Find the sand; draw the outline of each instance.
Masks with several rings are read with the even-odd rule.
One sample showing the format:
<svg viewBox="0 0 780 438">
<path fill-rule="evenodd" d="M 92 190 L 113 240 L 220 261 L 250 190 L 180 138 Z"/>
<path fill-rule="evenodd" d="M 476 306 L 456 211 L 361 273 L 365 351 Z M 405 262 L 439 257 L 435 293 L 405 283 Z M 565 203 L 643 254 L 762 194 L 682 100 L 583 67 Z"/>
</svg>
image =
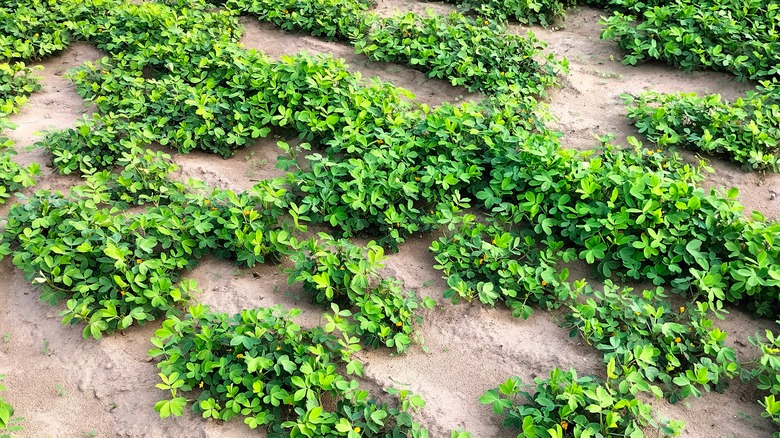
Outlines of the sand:
<svg viewBox="0 0 780 438">
<path fill-rule="evenodd" d="M 7 258 L 0 266 L 0 374 L 7 374 L 5 396 L 25 419 L 23 437 L 230 437 L 259 436 L 240 421 L 226 423 L 207 421 L 190 412 L 177 419 L 160 420 L 152 405 L 166 394 L 153 387 L 158 381 L 156 364 L 147 358 L 149 340 L 160 321 L 97 340 L 82 338 L 80 326 L 61 326 L 57 308 L 40 301 L 37 292 Z M 449 437 L 450 431 L 460 427 L 473 433 L 473 437 L 511 437 L 517 434 L 501 427 L 499 419 L 476 399 L 514 374 L 527 382 L 554 367 L 575 367 L 580 374 L 604 374 L 600 354 L 561 327 L 562 313 L 537 310 L 529 320 L 514 319 L 506 308 L 487 309 L 479 305 L 452 305 L 440 296 L 445 287 L 428 248 L 436 234 L 411 237 L 388 261 L 385 273 L 403 280 L 406 288 L 436 299 L 441 305 L 425 314 L 421 331 L 426 349 L 415 347 L 406 355 L 395 356 L 384 350 L 365 350 L 358 354 L 366 364 L 363 384 L 379 396 L 382 387 L 408 387 L 428 401 L 418 418 L 434 437 Z M 637 133 L 626 118 L 620 95 L 644 90 L 716 92 L 733 99 L 756 84 L 735 82 L 729 75 L 703 72 L 687 74 L 660 63 L 632 67 L 620 64 L 621 53 L 614 43 L 600 40 L 599 10 L 577 7 L 557 29 L 533 29 L 555 55 L 568 57 L 572 72 L 564 78 L 562 88 L 551 91 L 547 104 L 559 120 L 556 127 L 564 133 L 563 145 L 583 149 L 597 144 L 594 135 L 615 134 L 618 143 Z M 43 173 L 36 188 L 64 189 L 79 182 L 77 177 L 56 175 L 46 164 L 51 160 L 43 150 L 29 149 L 43 130 L 65 128 L 90 111 L 62 74 L 70 67 L 103 57 L 101 53 L 86 43 L 76 43 L 60 55 L 43 62 L 42 87 L 12 120 L 20 127 L 10 134 L 19 148 L 18 162 L 41 162 Z M 237 267 L 228 261 L 208 258 L 186 276 L 196 279 L 203 291 L 195 299 L 223 312 L 276 304 L 303 309 L 299 322 L 307 327 L 321 322 L 323 311 L 309 304 L 298 289 L 288 287 L 282 266 Z M 345 45 L 280 30 L 247 17 L 244 45 L 264 51 L 274 58 L 304 50 L 313 53 L 331 53 L 347 61 L 352 69 L 367 78 L 378 77 L 412 91 L 419 101 L 432 105 L 482 97 L 402 66 L 371 62 Z M 673 406 L 664 401 L 653 401 L 663 415 L 687 421 L 685 436 L 698 437 L 730 436 L 751 437 L 769 436 L 773 426 L 760 416 L 756 390 L 736 380 L 725 394 L 711 393 Z M 276 140 L 266 140 L 242 150 L 229 160 L 203 153 L 175 156 L 181 178 L 198 178 L 216 186 L 244 191 L 259 179 L 280 175 L 275 166 Z M 741 202 L 773 219 L 780 218 L 780 199 L 770 200 L 772 191 L 780 191 L 779 175 L 746 173 L 732 165 L 712 159 L 715 173 L 707 178 L 708 187 L 739 187 Z M 728 341 L 742 359 L 751 359 L 757 354 L 746 338 L 774 324 L 735 310 L 719 325 L 730 333 Z M 376 11 L 381 14 L 435 7 L 440 14 L 452 9 L 448 5 L 399 0 L 383 0 Z M 588 276 L 588 267 L 574 266 L 572 277 Z M 512 25 L 512 31 L 523 34 L 527 29 Z M 8 205 L 0 207 L 0 216 L 8 212 Z"/>
</svg>

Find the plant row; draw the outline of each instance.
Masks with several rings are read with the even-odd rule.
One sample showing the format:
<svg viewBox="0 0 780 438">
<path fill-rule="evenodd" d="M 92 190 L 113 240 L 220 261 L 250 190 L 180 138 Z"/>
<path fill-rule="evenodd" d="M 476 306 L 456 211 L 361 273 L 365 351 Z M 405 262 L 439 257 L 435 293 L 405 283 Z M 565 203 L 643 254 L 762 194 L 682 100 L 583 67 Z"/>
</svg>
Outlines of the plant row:
<svg viewBox="0 0 780 438">
<path fill-rule="evenodd" d="M 679 436 L 685 424 L 679 421 L 654 418 L 650 405 L 636 397 L 636 392 L 614 382 L 618 377 L 614 372 L 616 368 L 614 359 L 607 365 L 607 380 L 603 382 L 592 376 L 578 377 L 575 369 L 567 370 L 553 369 L 547 378 L 534 378 L 534 385 L 523 385 L 519 378 L 513 376 L 496 388 L 488 390 L 480 399 L 481 403 L 491 405 L 494 412 L 504 418 L 503 425 L 521 431 L 518 436 L 531 437 L 558 438 L 573 436 L 611 436 L 642 437 L 648 429 L 655 429 L 664 436 Z M 530 392 L 525 390 L 524 386 L 529 387 Z"/>
<path fill-rule="evenodd" d="M 79 38 L 78 29 L 80 24 L 106 11 L 119 4 L 117 0 L 69 0 L 65 1 L 45 0 L 8 0 L 0 8 L 0 61 L 19 60 L 37 60 L 56 54 L 67 48 L 71 42 Z"/>
<path fill-rule="evenodd" d="M 674 94 L 665 94 L 646 92 L 637 97 L 625 96 L 628 107 L 628 116 L 644 136 L 661 146 L 676 146 L 724 157 L 749 169 L 778 171 L 778 154 L 780 150 L 780 83 L 765 81 L 756 90 L 733 102 L 725 101 L 718 94 L 699 97 L 692 93 Z"/>
<path fill-rule="evenodd" d="M 610 9 L 616 9 L 613 15 L 603 21 L 605 28 L 602 38 L 616 40 L 621 48 L 627 52 L 623 62 L 632 65 L 644 60 L 660 60 L 688 71 L 706 69 L 729 71 L 742 80 L 748 79 L 757 80 L 775 78 L 780 72 L 780 38 L 776 29 L 776 23 L 780 16 L 780 6 L 775 2 L 759 0 L 711 0 L 697 1 L 685 0 L 637 2 L 621 0 L 608 0 L 600 3 Z"/>
<path fill-rule="evenodd" d="M 495 0 L 444 0 L 448 3 L 456 3 L 459 9 L 468 14 L 475 14 L 481 17 L 503 21 L 512 20 L 524 25 L 533 25 L 538 24 L 545 27 L 552 24 L 557 20 L 566 18 L 565 10 L 569 7 L 573 6 L 578 2 L 574 0 L 536 0 L 532 1 L 522 0 L 509 0 L 505 1 Z"/>
<path fill-rule="evenodd" d="M 152 339 L 153 349 L 149 351 L 149 356 L 162 358 L 159 364 L 161 382 L 156 387 L 170 392 L 170 398 L 158 402 L 154 407 L 163 418 L 173 415 L 181 415 L 188 401 L 182 392 L 198 395 L 191 408 L 205 417 L 226 421 L 241 416 L 250 428 L 264 427 L 270 437 L 427 437 L 427 432 L 412 420 L 410 413 L 424 405 L 423 400 L 407 391 L 394 391 L 400 406 L 390 406 L 369 398 L 369 392 L 360 389 L 357 381 L 338 372 L 346 365 L 347 374 L 362 374 L 362 365 L 351 357 L 360 347 L 357 340 L 348 335 L 349 328 L 329 317 L 327 328 L 303 329 L 290 320 L 300 311 L 284 312 L 281 308 L 245 310 L 233 316 L 210 311 L 208 307 L 199 304 L 190 307 L 184 318 L 172 317 L 165 320 Z"/>
<path fill-rule="evenodd" d="M 302 3 L 285 0 L 266 0 L 260 1 L 230 0 L 223 4 L 227 8 L 219 13 L 210 11 L 211 4 L 204 1 L 131 4 L 109 0 L 46 2 L 19 0 L 13 6 L 0 10 L 8 24 L 5 59 L 36 59 L 62 51 L 74 39 L 84 39 L 113 54 L 129 51 L 132 45 L 157 52 L 156 56 L 147 56 L 141 64 L 179 57 L 184 52 L 211 49 L 211 42 L 224 40 L 227 35 L 235 42 L 240 31 L 234 16 L 238 11 L 255 15 L 261 20 L 273 22 L 284 29 L 305 31 L 315 35 L 349 41 L 373 60 L 398 62 L 420 69 L 431 77 L 446 78 L 454 85 L 465 85 L 470 91 L 505 92 L 510 85 L 531 94 L 542 94 L 547 87 L 553 84 L 558 73 L 567 71 L 567 63 L 555 60 L 552 55 L 540 56 L 540 50 L 545 46 L 530 33 L 527 38 L 511 35 L 503 25 L 493 24 L 483 18 L 469 17 L 456 13 L 446 17 L 435 15 L 421 16 L 413 14 L 380 19 L 369 11 L 373 4 L 364 0 L 341 2 L 330 0 L 314 0 Z"/>
<path fill-rule="evenodd" d="M 279 260 L 288 255 L 295 265 L 290 271 L 290 285 L 300 282 L 315 304 L 336 308 L 336 318 L 347 322 L 351 333 L 372 347 L 385 346 L 403 352 L 412 344 L 414 327 L 420 322 L 419 306 L 431 307 L 435 304 L 430 298 L 421 302 L 413 293 L 403 291 L 397 280 L 381 277 L 378 272 L 385 258 L 382 248 L 372 243 L 361 248 L 345 240 L 336 240 L 326 234 L 300 242 L 293 235 L 306 211 L 290 204 L 288 191 L 272 182 L 261 182 L 249 192 L 240 194 L 227 190 L 208 190 L 197 182 L 186 185 L 168 180 L 167 175 L 175 169 L 168 156 L 159 152 L 131 150 L 120 160 L 121 172 L 99 171 L 88 177 L 85 184 L 73 187 L 69 195 L 41 190 L 25 202 L 14 205 L 8 215 L 0 255 L 12 254 L 14 262 L 25 274 L 26 278 L 42 287 L 42 299 L 51 303 L 67 299 L 62 322 L 84 322 L 84 336 L 95 337 L 176 312 L 188 299 L 195 286 L 190 280 L 176 284 L 182 270 L 192 268 L 203 255 L 210 254 L 230 259 L 247 266 Z M 135 204 L 145 205 L 146 209 L 138 213 L 120 213 Z"/>
<path fill-rule="evenodd" d="M 411 12 L 379 20 L 362 40 L 354 42 L 356 51 L 376 61 L 393 62 L 410 66 L 424 72 L 430 77 L 447 79 L 455 86 L 463 85 L 470 91 L 480 91 L 488 93 L 511 92 L 515 94 L 543 95 L 548 87 L 555 85 L 557 74 L 568 72 L 567 60 L 557 61 L 552 54 L 542 55 L 541 50 L 546 46 L 529 31 L 525 38 L 508 33 L 505 26 L 485 19 L 468 17 L 456 12 L 443 16 L 429 11 L 426 17 Z"/>
<path fill-rule="evenodd" d="M 67 299 L 66 308 L 62 313 L 64 323 L 78 321 L 84 323 L 84 336 L 101 337 L 103 333 L 127 329 L 130 325 L 155 319 L 185 303 L 189 297 L 190 283 L 176 284 L 180 270 L 194 265 L 196 260 L 207 252 L 227 252 L 239 260 L 249 264 L 277 254 L 275 245 L 282 232 L 269 230 L 269 224 L 275 222 L 273 212 L 259 213 L 264 207 L 274 211 L 272 203 L 250 204 L 250 195 L 237 196 L 229 192 L 214 193 L 209 207 L 202 202 L 203 198 L 194 196 L 151 208 L 136 214 L 123 213 L 123 209 L 117 206 L 104 206 L 112 197 L 107 184 L 101 184 L 99 176 L 83 186 L 75 186 L 68 197 L 59 193 L 40 190 L 30 199 L 15 205 L 9 212 L 3 238 L 7 252 L 12 253 L 14 264 L 24 272 L 26 278 L 42 287 L 42 299 L 54 304 L 61 299 Z"/>
<path fill-rule="evenodd" d="M 350 42 L 361 53 L 376 61 L 395 62 L 417 69 L 432 77 L 450 80 L 451 84 L 465 86 L 470 91 L 480 91 L 488 93 L 503 93 L 513 87 L 512 93 L 522 92 L 534 95 L 543 94 L 546 88 L 554 84 L 558 74 L 567 71 L 568 63 L 564 60 L 559 62 L 551 55 L 541 55 L 544 44 L 531 33 L 525 38 L 509 33 L 506 27 L 482 17 L 471 17 L 458 13 L 442 16 L 430 12 L 424 15 L 409 13 L 381 18 L 369 12 L 372 2 L 360 0 L 341 2 L 330 0 L 313 0 L 302 3 L 285 0 L 229 0 L 225 6 L 257 16 L 261 21 L 269 21 L 286 30 L 297 30 Z"/>
</svg>

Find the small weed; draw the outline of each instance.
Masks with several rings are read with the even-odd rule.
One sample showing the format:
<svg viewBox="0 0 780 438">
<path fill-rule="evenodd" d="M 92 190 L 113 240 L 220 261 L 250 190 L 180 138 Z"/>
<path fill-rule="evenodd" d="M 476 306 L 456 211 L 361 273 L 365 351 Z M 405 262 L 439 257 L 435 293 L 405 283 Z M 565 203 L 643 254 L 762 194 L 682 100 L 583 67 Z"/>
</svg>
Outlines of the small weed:
<svg viewBox="0 0 780 438">
<path fill-rule="evenodd" d="M 588 69 L 583 72 L 593 75 L 603 79 L 622 79 L 623 75 L 619 73 L 612 71 L 607 71 L 596 69 Z"/>
</svg>

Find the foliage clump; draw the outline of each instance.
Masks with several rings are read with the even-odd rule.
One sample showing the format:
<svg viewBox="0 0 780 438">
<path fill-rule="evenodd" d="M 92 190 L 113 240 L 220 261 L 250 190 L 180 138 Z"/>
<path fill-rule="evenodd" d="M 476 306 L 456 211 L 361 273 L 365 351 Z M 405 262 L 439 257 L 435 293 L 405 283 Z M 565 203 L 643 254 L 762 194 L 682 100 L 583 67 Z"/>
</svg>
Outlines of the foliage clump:
<svg viewBox="0 0 780 438">
<path fill-rule="evenodd" d="M 570 306 L 572 312 L 568 321 L 586 342 L 603 352 L 605 362 L 616 361 L 615 374 L 625 379 L 624 386 L 633 385 L 666 397 L 673 403 L 688 397 L 701 395 L 700 388 L 723 392 L 728 385 L 728 379 L 737 375 L 740 370 L 734 350 L 730 347 L 725 346 L 726 333 L 713 325 L 713 321 L 707 317 L 710 310 L 708 303 L 696 302 L 674 308 L 669 302 L 664 300 L 663 288 L 642 291 L 641 295 L 633 294 L 630 288 L 621 289 L 607 281 L 603 291 L 593 290 L 588 286 L 580 293 L 588 297 L 586 302 Z"/>
<path fill-rule="evenodd" d="M 336 320 L 348 320 L 349 333 L 355 334 L 367 344 L 376 347 L 383 345 L 401 352 L 406 351 L 412 342 L 413 328 L 423 320 L 418 312 L 421 307 L 431 308 L 436 303 L 429 298 L 421 301 L 413 292 L 403 292 L 399 281 L 391 278 L 382 278 L 379 273 L 386 259 L 383 248 L 371 241 L 363 248 L 343 239 L 337 240 L 322 232 L 317 237 L 298 243 L 292 241 L 290 259 L 296 265 L 289 270 L 289 283 L 301 282 L 305 292 L 310 293 L 315 304 L 330 305 L 334 308 Z"/>
<path fill-rule="evenodd" d="M 157 403 L 155 409 L 164 417 L 181 415 L 188 401 L 182 394 L 192 392 L 198 397 L 192 408 L 204 417 L 225 420 L 240 416 L 253 429 L 260 427 L 265 428 L 270 437 L 396 437 L 401 436 L 425 438 L 428 433 L 411 419 L 411 412 L 425 403 L 417 396 L 405 391 L 395 391 L 399 399 L 399 407 L 393 407 L 370 398 L 368 392 L 360 389 L 357 381 L 340 374 L 339 369 L 345 365 L 348 374 L 362 374 L 362 365 L 351 356 L 360 348 L 343 323 L 334 324 L 328 328 L 303 329 L 291 320 L 299 311 L 286 312 L 279 308 L 248 309 L 232 316 L 211 311 L 208 307 L 199 304 L 191 307 L 183 318 L 169 317 L 155 333 L 149 355 L 163 359 L 158 365 L 162 382 L 156 387 L 170 392 L 171 398 Z M 342 331 L 343 337 L 338 337 L 336 330 Z"/>
<path fill-rule="evenodd" d="M 40 190 L 31 198 L 12 207 L 8 215 L 0 254 L 12 254 L 15 265 L 24 272 L 26 278 L 42 288 L 42 299 L 53 304 L 66 298 L 66 309 L 62 313 L 64 323 L 80 321 L 85 324 L 84 335 L 99 338 L 106 332 L 125 329 L 134 324 L 153 320 L 176 310 L 187 301 L 194 284 L 188 281 L 176 284 L 181 271 L 192 267 L 206 253 L 232 258 L 248 266 L 279 258 L 289 236 L 277 222 L 283 212 L 285 190 L 263 183 L 258 185 L 255 192 L 237 195 L 231 191 L 216 189 L 205 195 L 180 184 L 160 183 L 170 169 L 163 169 L 163 173 L 145 172 L 149 163 L 153 166 L 169 157 L 147 151 L 143 161 L 128 153 L 128 165 L 121 174 L 98 173 L 90 177 L 85 185 L 72 187 L 70 195 Z M 152 206 L 139 213 L 126 213 L 127 200 Z"/>
<path fill-rule="evenodd" d="M 569 272 L 564 269 L 560 274 L 554 265 L 560 258 L 571 259 L 574 255 L 560 250 L 562 243 L 554 241 L 538 244 L 532 234 L 503 229 L 499 226 L 467 221 L 451 234 L 440 238 L 432 243 L 431 248 L 437 263 L 434 268 L 442 271 L 448 287 L 443 296 L 455 302 L 462 300 L 470 302 L 475 299 L 491 307 L 497 302 L 504 302 L 516 317 L 528 318 L 532 311 L 531 304 L 551 309 L 572 298 L 570 289 L 565 281 Z"/>
<path fill-rule="evenodd" d="M 637 97 L 624 96 L 628 107 L 628 117 L 634 120 L 635 127 L 651 141 L 663 147 L 677 146 L 718 156 L 737 163 L 750 170 L 768 171 L 778 171 L 778 155 L 780 151 L 780 83 L 764 81 L 754 91 L 748 92 L 746 96 L 731 102 L 723 99 L 717 94 L 699 97 L 693 93 L 669 94 L 646 92 Z"/>
<path fill-rule="evenodd" d="M 567 60 L 557 61 L 552 54 L 541 57 L 540 52 L 546 46 L 530 32 L 525 38 L 510 34 L 504 25 L 482 18 L 471 18 L 458 13 L 442 16 L 429 11 L 427 16 L 410 13 L 381 19 L 364 38 L 356 43 L 356 50 L 374 60 L 405 64 L 425 72 L 428 76 L 448 80 L 455 86 L 462 85 L 470 91 L 481 91 L 487 93 L 511 92 L 532 95 L 543 95 L 546 88 L 554 84 L 558 74 L 568 72 Z"/>
<path fill-rule="evenodd" d="M 0 116 L 12 114 L 18 112 L 20 106 L 27 102 L 28 96 L 34 92 L 40 90 L 40 85 L 37 78 L 33 75 L 33 69 L 21 62 L 9 63 L 4 63 L 0 62 Z"/>
<path fill-rule="evenodd" d="M 528 391 L 524 390 L 522 382 L 518 377 L 513 377 L 480 397 L 480 402 L 492 406 L 494 413 L 504 417 L 503 425 L 521 431 L 520 436 L 555 438 L 567 436 L 620 436 L 641 437 L 645 428 L 654 428 L 665 436 L 678 436 L 682 431 L 684 424 L 678 421 L 660 420 L 653 417 L 651 406 L 641 401 L 632 393 L 615 386 L 613 370 L 615 365 L 613 360 L 608 367 L 608 380 L 604 383 L 591 376 L 578 377 L 575 370 L 563 370 L 556 368 L 551 370 L 548 378 L 536 378 Z"/>
<path fill-rule="evenodd" d="M 780 15 L 780 6 L 777 2 L 760 0 L 708 0 L 698 1 L 686 0 L 637 2 L 625 0 L 610 0 L 599 4 L 616 11 L 602 22 L 605 27 L 602 38 L 616 40 L 621 48 L 627 52 L 623 62 L 633 65 L 646 60 L 660 60 L 688 71 L 706 69 L 730 71 L 741 80 L 757 80 L 775 78 L 780 72 L 780 35 L 775 28 Z"/>
</svg>

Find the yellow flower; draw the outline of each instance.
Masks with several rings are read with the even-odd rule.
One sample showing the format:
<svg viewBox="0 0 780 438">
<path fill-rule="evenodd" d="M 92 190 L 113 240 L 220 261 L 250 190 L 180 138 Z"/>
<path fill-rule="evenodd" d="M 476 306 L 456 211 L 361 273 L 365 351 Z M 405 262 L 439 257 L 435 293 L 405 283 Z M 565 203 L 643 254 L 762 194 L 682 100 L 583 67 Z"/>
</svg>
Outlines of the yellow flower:
<svg viewBox="0 0 780 438">
<path fill-rule="evenodd" d="M 679 309 L 679 312 L 682 313 L 685 311 L 685 307 L 683 306 L 682 305 Z"/>
<path fill-rule="evenodd" d="M 546 286 L 548 283 L 544 280 L 542 280 L 541 283 L 542 286 Z"/>
<path fill-rule="evenodd" d="M 569 429 L 568 428 L 568 422 L 566 420 L 562 420 L 560 424 L 562 429 L 565 430 Z"/>
<path fill-rule="evenodd" d="M 142 263 L 142 259 L 138 259 L 136 260 L 137 264 L 141 264 Z"/>
<path fill-rule="evenodd" d="M 397 327 L 402 327 L 402 325 L 403 325 L 401 321 L 398 321 L 396 324 Z"/>
<path fill-rule="evenodd" d="M 248 210 L 244 210 L 243 213 L 243 215 L 248 216 L 250 214 L 250 210 L 246 209 Z"/>
<path fill-rule="evenodd" d="M 641 315 L 641 312 L 637 311 L 635 311 L 636 316 L 637 315 Z"/>
<path fill-rule="evenodd" d="M 240 353 L 236 355 L 236 358 L 240 359 L 244 357 L 244 355 Z"/>
<path fill-rule="evenodd" d="M 361 432 L 361 428 L 360 427 L 356 427 L 353 429 L 355 433 L 359 433 Z"/>
<path fill-rule="evenodd" d="M 484 25 L 488 25 L 489 23 L 486 19 L 483 23 Z"/>
<path fill-rule="evenodd" d="M 198 386 L 199 388 L 203 388 L 204 384 L 203 380 L 202 382 L 201 380 Z"/>
<path fill-rule="evenodd" d="M 121 290 L 120 293 L 121 296 L 125 296 L 126 292 L 123 290 Z"/>
<path fill-rule="evenodd" d="M 682 341 L 680 337 L 676 337 L 674 340 L 675 343 L 680 343 Z"/>
<path fill-rule="evenodd" d="M 653 153 L 653 151 L 652 150 L 648 150 L 648 155 L 652 155 Z"/>
<path fill-rule="evenodd" d="M 210 200 L 209 199 L 205 199 L 204 202 L 205 205 L 209 205 L 210 204 Z"/>
<path fill-rule="evenodd" d="M 278 346 L 276 347 L 276 351 L 278 351 L 282 349 L 280 348 L 282 347 Z"/>
</svg>

